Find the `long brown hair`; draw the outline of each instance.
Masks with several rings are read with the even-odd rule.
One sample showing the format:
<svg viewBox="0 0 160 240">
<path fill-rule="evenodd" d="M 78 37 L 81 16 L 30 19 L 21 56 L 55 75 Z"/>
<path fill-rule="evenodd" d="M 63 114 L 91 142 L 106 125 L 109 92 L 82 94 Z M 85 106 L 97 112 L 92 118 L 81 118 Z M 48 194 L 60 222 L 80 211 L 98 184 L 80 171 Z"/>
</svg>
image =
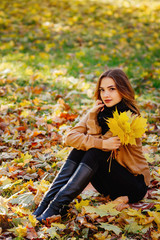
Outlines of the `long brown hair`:
<svg viewBox="0 0 160 240">
<path fill-rule="evenodd" d="M 141 115 L 140 114 L 135 98 L 135 94 L 133 89 L 126 74 L 120 69 L 118 68 L 114 68 L 116 69 L 111 69 L 101 74 L 98 80 L 96 87 L 94 96 L 96 100 L 100 99 L 101 100 L 100 94 L 100 90 L 99 90 L 101 82 L 103 78 L 108 77 L 113 79 L 116 85 L 117 90 L 118 90 L 121 95 L 123 100 L 128 107 L 135 113 L 139 115 Z"/>
</svg>

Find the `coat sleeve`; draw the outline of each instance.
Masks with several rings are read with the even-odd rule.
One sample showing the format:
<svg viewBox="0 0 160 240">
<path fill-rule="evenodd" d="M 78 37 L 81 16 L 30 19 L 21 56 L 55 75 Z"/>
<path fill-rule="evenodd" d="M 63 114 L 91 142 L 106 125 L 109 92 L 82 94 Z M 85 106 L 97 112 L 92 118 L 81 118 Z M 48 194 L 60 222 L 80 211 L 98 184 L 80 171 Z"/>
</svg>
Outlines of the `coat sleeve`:
<svg viewBox="0 0 160 240">
<path fill-rule="evenodd" d="M 102 149 L 102 144 L 103 140 L 100 138 L 101 134 L 100 135 L 101 130 L 94 120 L 94 118 L 92 115 L 93 119 L 90 119 L 90 114 L 92 113 L 88 113 L 86 116 L 69 131 L 65 138 L 65 144 L 73 147 L 79 150 L 82 150 L 87 151 L 88 149 L 95 148 Z"/>
</svg>

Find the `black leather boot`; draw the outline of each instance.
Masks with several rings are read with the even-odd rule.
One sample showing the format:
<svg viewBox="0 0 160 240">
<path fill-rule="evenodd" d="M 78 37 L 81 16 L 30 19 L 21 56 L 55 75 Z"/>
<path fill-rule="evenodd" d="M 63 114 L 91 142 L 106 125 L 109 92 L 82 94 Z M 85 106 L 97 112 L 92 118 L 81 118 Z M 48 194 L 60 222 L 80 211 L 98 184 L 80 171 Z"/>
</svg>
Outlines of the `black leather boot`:
<svg viewBox="0 0 160 240">
<path fill-rule="evenodd" d="M 42 220 L 46 220 L 47 218 L 52 216 L 55 215 L 61 215 L 62 209 L 70 203 L 75 197 L 81 193 L 88 184 L 90 181 L 94 173 L 94 172 L 89 166 L 84 163 L 80 163 L 78 167 L 70 179 L 60 190 L 56 195 L 54 199 L 50 203 L 48 207 L 43 213 L 41 216 L 37 217 L 37 220 L 41 222 L 42 224 Z"/>
<path fill-rule="evenodd" d="M 38 207 L 33 214 L 35 217 L 39 216 L 45 211 L 49 204 L 54 198 L 57 193 L 68 181 L 76 169 L 78 165 L 77 163 L 69 159 L 68 158 L 60 170 L 58 174 L 51 185 L 49 189 L 43 198 L 41 202 Z"/>
</svg>

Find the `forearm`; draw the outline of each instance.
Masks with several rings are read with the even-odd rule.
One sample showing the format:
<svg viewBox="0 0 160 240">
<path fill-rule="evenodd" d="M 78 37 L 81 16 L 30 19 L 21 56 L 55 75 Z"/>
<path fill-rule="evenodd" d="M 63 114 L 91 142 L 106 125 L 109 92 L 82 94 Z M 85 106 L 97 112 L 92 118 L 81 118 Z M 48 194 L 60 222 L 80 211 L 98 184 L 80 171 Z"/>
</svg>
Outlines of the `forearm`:
<svg viewBox="0 0 160 240">
<path fill-rule="evenodd" d="M 66 135 L 65 141 L 65 144 L 73 147 L 79 150 L 82 150 L 87 151 L 88 149 L 95 148 L 102 149 L 102 146 L 103 140 L 97 136 L 93 136 L 88 134 L 81 133 L 76 131 L 76 129 L 72 130 Z"/>
</svg>

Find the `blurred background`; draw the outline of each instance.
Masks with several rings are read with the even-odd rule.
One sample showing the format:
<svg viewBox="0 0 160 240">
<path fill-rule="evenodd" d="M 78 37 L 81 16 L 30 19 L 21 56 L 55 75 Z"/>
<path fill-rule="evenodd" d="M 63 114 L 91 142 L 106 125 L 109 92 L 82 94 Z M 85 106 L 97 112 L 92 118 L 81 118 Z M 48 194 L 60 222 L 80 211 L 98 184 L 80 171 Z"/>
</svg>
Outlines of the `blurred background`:
<svg viewBox="0 0 160 240">
<path fill-rule="evenodd" d="M 24 99 L 33 98 L 36 94 L 40 95 L 43 92 L 42 100 L 53 101 L 56 95 L 61 94 L 63 98 L 72 90 L 77 90 L 85 94 L 90 98 L 93 94 L 94 84 L 101 73 L 105 70 L 111 67 L 120 67 L 127 73 L 138 95 L 144 95 L 144 99 L 151 99 L 157 101 L 158 94 L 157 90 L 160 84 L 160 19 L 159 15 L 160 9 L 160 1 L 154 0 L 145 0 L 141 1 L 135 0 L 118 0 L 114 1 L 108 0 L 46 0 L 42 1 L 38 0 L 1 0 L 0 7 L 0 96 L 3 96 L 2 104 L 9 101 L 16 103 Z"/>
</svg>

